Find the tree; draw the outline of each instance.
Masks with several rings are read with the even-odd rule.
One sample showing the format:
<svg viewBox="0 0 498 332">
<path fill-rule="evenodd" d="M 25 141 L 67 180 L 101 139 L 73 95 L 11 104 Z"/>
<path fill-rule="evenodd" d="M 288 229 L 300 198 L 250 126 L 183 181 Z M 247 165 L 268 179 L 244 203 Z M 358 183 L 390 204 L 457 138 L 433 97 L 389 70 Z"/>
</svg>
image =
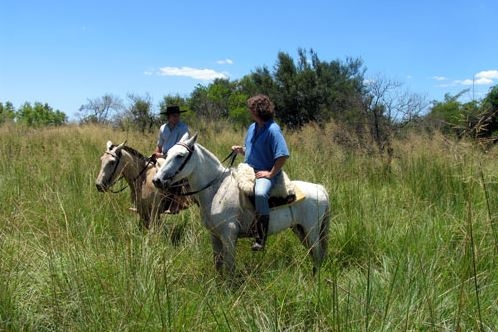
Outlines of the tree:
<svg viewBox="0 0 498 332">
<path fill-rule="evenodd" d="M 463 111 L 464 109 L 462 103 L 457 100 L 468 91 L 468 88 L 454 95 L 445 94 L 444 101 L 433 101 L 432 104 L 433 104 L 427 117 L 432 124 L 434 126 L 439 129 L 444 133 L 448 134 L 457 132 L 460 136 L 465 131 L 467 121 L 467 117 Z"/>
<path fill-rule="evenodd" d="M 364 107 L 366 125 L 370 132 L 372 138 L 380 150 L 390 149 L 391 145 L 391 140 L 398 130 L 408 125 L 418 118 L 428 105 L 424 97 L 401 89 L 402 84 L 396 81 L 387 79 L 379 75 L 367 84 L 367 92 L 364 99 L 365 106 Z"/>
<path fill-rule="evenodd" d="M 498 141 L 498 86 L 493 86 L 489 91 L 485 98 L 483 99 L 481 104 L 474 101 L 463 105 L 464 111 L 467 116 L 465 132 L 467 135 L 479 140 L 481 143 L 494 143 Z"/>
<path fill-rule="evenodd" d="M 213 119 L 228 118 L 229 112 L 229 102 L 231 95 L 236 91 L 237 82 L 232 82 L 226 79 L 215 79 L 212 83 L 207 86 L 198 85 L 193 92 L 190 99 L 190 106 L 195 114 L 202 117 Z"/>
<path fill-rule="evenodd" d="M 144 133 L 151 130 L 154 122 L 154 118 L 152 114 L 152 100 L 148 93 L 145 97 L 141 97 L 133 94 L 129 94 L 128 97 L 130 103 L 126 111 L 125 118 L 131 122 L 132 126 L 138 130 L 142 133 Z"/>
<path fill-rule="evenodd" d="M 88 103 L 81 106 L 79 110 L 81 123 L 95 123 L 106 124 L 110 123 L 113 113 L 117 113 L 123 109 L 123 104 L 120 98 L 109 94 L 104 95 L 104 96 L 93 99 L 88 99 Z"/>
<path fill-rule="evenodd" d="M 0 124 L 4 123 L 8 121 L 11 121 L 15 119 L 15 109 L 12 103 L 8 101 L 4 104 L 0 102 Z"/>
<path fill-rule="evenodd" d="M 44 104 L 37 102 L 35 102 L 33 106 L 27 102 L 23 104 L 16 114 L 16 122 L 24 124 L 30 126 L 39 126 L 56 125 L 56 126 L 64 124 L 67 122 L 67 116 L 62 112 L 58 110 L 55 110 L 46 103 Z"/>
<path fill-rule="evenodd" d="M 296 63 L 288 53 L 280 52 L 272 74 L 265 66 L 241 80 L 241 85 L 249 94 L 260 93 L 265 93 L 274 101 L 276 108 L 276 115 L 287 127 L 298 128 L 309 122 L 323 123 L 331 118 L 340 119 L 346 119 L 352 117 L 348 114 L 358 114 L 361 110 L 359 101 L 364 91 L 362 61 L 358 59 L 347 59 L 346 64 L 339 61 L 324 62 L 319 59 L 317 53 L 311 49 L 308 53 L 303 49 L 298 49 L 298 59 Z"/>
<path fill-rule="evenodd" d="M 494 112 L 498 111 L 498 85 L 491 87 L 488 93 L 484 99 L 483 104 L 487 111 Z"/>
</svg>

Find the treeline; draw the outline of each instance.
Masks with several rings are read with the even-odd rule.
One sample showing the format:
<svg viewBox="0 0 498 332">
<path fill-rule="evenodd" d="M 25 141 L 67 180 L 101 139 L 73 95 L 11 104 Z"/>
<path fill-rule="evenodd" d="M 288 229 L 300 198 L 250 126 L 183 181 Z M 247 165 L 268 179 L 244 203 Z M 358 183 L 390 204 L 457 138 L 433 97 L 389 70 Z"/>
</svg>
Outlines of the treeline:
<svg viewBox="0 0 498 332">
<path fill-rule="evenodd" d="M 235 125 L 246 126 L 250 120 L 246 107 L 246 99 L 257 93 L 264 93 L 270 96 L 276 107 L 276 117 L 280 124 L 290 129 L 298 129 L 309 123 L 323 124 L 332 121 L 344 127 L 345 131 L 359 138 L 356 142 L 366 142 L 384 150 L 389 148 L 391 140 L 405 128 L 428 129 L 437 128 L 448 134 L 467 135 L 494 140 L 498 126 L 496 115 L 498 108 L 498 86 L 493 87 L 483 100 L 462 103 L 457 100 L 466 90 L 454 96 L 447 95 L 444 101 L 428 101 L 420 95 L 404 90 L 401 83 L 380 76 L 366 81 L 365 76 L 366 69 L 360 59 L 349 58 L 345 60 L 321 61 L 314 50 L 298 49 L 298 56 L 295 60 L 287 53 L 279 52 L 274 67 L 259 67 L 239 80 L 217 79 L 206 86 L 198 84 L 189 96 L 166 95 L 155 108 L 150 95 L 141 96 L 130 94 L 125 102 L 118 97 L 109 94 L 92 99 L 80 107 L 78 114 L 80 124 L 95 123 L 112 125 L 121 128 L 138 130 L 142 132 L 156 130 L 159 124 L 164 121 L 157 113 L 164 110 L 167 105 L 177 104 L 190 112 L 186 114 L 187 120 L 227 120 Z M 63 124 L 68 120 L 62 112 L 53 110 L 47 105 L 36 103 L 33 108 L 27 103 L 16 112 L 10 103 L 0 106 L 0 123 L 10 118 L 31 125 Z"/>
<path fill-rule="evenodd" d="M 4 103 L 0 102 L 0 124 L 11 121 L 30 126 L 48 126 L 52 125 L 57 126 L 62 125 L 67 123 L 67 118 L 66 114 L 58 110 L 55 110 L 46 103 L 35 102 L 32 106 L 28 101 L 16 110 L 12 103 L 8 101 Z"/>
</svg>

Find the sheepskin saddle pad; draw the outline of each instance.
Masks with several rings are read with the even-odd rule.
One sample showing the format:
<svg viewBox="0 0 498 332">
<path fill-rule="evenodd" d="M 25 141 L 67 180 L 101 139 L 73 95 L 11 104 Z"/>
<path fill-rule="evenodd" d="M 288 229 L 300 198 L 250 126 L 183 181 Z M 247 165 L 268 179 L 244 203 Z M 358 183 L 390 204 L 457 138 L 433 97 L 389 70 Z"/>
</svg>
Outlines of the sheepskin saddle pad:
<svg viewBox="0 0 498 332">
<path fill-rule="evenodd" d="M 270 207 L 274 207 L 291 203 L 296 200 L 296 187 L 290 180 L 287 174 L 282 170 L 283 175 L 280 179 L 272 188 L 270 192 L 270 200 L 269 198 Z M 237 182 L 240 190 L 249 197 L 252 202 L 254 202 L 254 195 L 255 173 L 253 168 L 246 163 L 240 163 L 233 173 L 233 175 Z"/>
</svg>

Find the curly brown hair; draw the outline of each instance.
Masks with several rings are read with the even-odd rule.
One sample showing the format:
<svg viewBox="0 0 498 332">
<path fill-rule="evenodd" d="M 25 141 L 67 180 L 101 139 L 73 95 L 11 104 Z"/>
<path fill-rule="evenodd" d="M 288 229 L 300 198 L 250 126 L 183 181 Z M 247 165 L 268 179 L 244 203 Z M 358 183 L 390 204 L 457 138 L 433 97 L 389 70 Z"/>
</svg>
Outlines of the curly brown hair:
<svg viewBox="0 0 498 332">
<path fill-rule="evenodd" d="M 247 100 L 247 104 L 250 110 L 255 111 L 258 117 L 265 121 L 274 118 L 274 104 L 267 95 L 262 94 L 258 94 L 252 97 Z"/>
</svg>

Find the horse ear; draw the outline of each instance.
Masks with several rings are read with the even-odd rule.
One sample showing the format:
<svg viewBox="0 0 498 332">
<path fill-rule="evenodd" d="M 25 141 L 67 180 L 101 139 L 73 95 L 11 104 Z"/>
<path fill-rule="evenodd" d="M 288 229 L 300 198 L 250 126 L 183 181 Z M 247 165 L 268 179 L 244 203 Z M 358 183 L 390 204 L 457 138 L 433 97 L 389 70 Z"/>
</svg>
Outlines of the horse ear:
<svg viewBox="0 0 498 332">
<path fill-rule="evenodd" d="M 189 137 L 189 133 L 187 132 L 181 137 L 180 141 L 186 141 Z"/>
<path fill-rule="evenodd" d="M 186 143 L 186 144 L 192 147 L 196 142 L 198 135 L 198 133 L 196 133 L 184 143 Z"/>
<path fill-rule="evenodd" d="M 116 150 L 118 150 L 122 148 L 124 146 L 126 142 L 126 140 L 120 144 L 116 147 Z"/>
<path fill-rule="evenodd" d="M 106 144 L 107 150 L 108 151 L 110 151 L 113 145 L 112 141 L 110 140 L 108 140 Z"/>
</svg>

